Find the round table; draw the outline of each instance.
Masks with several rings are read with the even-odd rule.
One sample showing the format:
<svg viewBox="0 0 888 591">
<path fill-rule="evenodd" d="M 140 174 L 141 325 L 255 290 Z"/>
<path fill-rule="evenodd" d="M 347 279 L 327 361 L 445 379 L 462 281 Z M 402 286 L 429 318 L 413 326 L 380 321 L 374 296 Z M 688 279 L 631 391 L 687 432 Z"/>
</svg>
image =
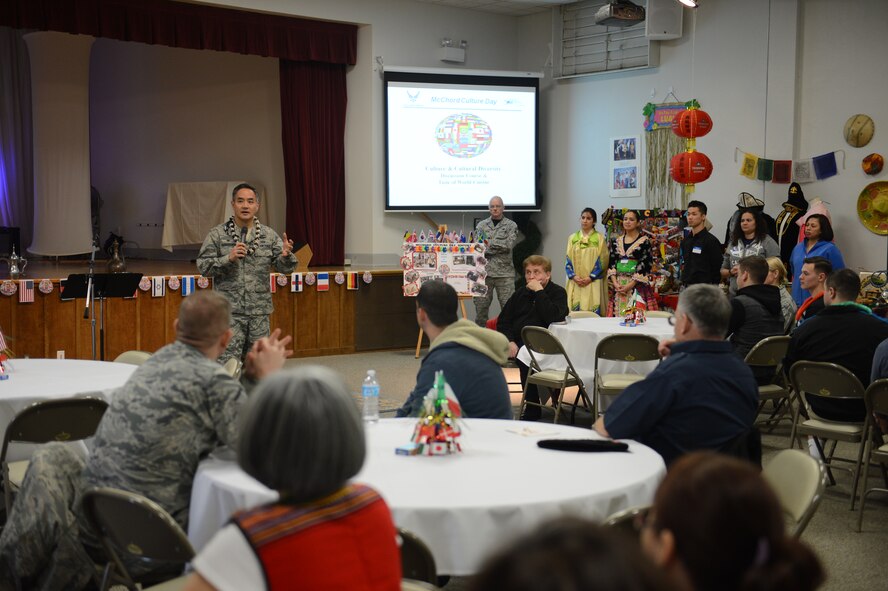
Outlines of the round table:
<svg viewBox="0 0 888 591">
<path fill-rule="evenodd" d="M 651 504 L 655 490 L 665 473 L 664 461 L 654 450 L 631 441 L 629 453 L 575 453 L 540 449 L 535 443 L 544 438 L 600 438 L 592 431 L 564 425 L 530 424 L 513 421 L 472 419 L 463 420 L 462 453 L 448 456 L 396 456 L 394 448 L 409 442 L 416 419 L 385 419 L 367 426 L 368 456 L 364 467 L 354 480 L 372 485 L 383 496 L 390 507 L 396 524 L 417 534 L 431 548 L 439 573 L 460 576 L 475 573 L 489 553 L 548 519 L 559 515 L 579 515 L 599 522 L 614 512 L 633 506 Z M 277 495 L 245 474 L 229 459 L 210 458 L 199 466 L 192 493 L 189 530 L 191 542 L 199 551 L 235 510 L 275 500 Z"/>
<path fill-rule="evenodd" d="M 87 360 L 35 359 L 11 359 L 3 363 L 10 378 L 0 381 L 0 428 L 4 431 L 16 414 L 32 403 L 60 398 L 95 396 L 110 402 L 113 390 L 123 385 L 137 367 L 129 364 Z M 17 443 L 9 455 L 11 461 L 29 457 L 33 446 Z"/>
</svg>

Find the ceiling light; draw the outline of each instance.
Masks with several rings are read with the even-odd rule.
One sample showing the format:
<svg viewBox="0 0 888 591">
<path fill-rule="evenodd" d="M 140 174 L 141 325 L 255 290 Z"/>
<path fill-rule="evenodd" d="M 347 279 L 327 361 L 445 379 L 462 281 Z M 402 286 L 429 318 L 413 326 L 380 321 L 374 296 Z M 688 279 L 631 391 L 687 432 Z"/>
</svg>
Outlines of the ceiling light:
<svg viewBox="0 0 888 591">
<path fill-rule="evenodd" d="M 698 0 L 679 0 L 680 3 L 684 5 L 689 7 L 694 8 L 698 7 Z"/>
</svg>

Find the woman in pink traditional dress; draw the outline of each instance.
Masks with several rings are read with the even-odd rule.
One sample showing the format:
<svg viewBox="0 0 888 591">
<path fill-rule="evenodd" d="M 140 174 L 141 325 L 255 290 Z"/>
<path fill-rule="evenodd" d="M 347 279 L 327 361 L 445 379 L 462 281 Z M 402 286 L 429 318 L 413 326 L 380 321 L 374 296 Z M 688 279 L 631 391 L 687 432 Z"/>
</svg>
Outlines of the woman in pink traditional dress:
<svg viewBox="0 0 888 591">
<path fill-rule="evenodd" d="M 623 233 L 612 240 L 610 247 L 610 267 L 608 271 L 608 280 L 610 284 L 610 294 L 608 308 L 608 316 L 622 316 L 635 290 L 646 301 L 648 310 L 658 310 L 655 294 L 649 278 L 653 262 L 652 248 L 650 239 L 641 233 L 639 223 L 639 213 L 634 210 L 629 210 L 624 213 L 622 221 Z"/>
</svg>

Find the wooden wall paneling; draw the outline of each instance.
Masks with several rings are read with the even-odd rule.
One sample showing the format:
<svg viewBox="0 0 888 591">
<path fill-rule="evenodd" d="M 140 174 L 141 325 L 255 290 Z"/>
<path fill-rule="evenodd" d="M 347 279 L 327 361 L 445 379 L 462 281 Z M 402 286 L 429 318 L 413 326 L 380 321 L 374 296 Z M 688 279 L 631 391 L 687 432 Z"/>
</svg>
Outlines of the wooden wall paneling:
<svg viewBox="0 0 888 591">
<path fill-rule="evenodd" d="M 13 302 L 13 314 L 15 329 L 20 345 L 16 351 L 17 357 L 25 357 L 44 358 L 46 354 L 45 349 L 44 319 L 43 302 L 46 296 L 38 291 L 35 285 L 35 301 L 28 303 L 18 303 L 18 293 L 10 297 Z"/>
<path fill-rule="evenodd" d="M 120 354 L 129 350 L 135 350 L 139 348 L 139 331 L 137 306 L 138 302 L 137 298 L 109 298 L 104 301 L 105 327 L 105 360 L 113 360 Z"/>
<path fill-rule="evenodd" d="M 318 348 L 322 350 L 338 349 L 341 345 L 340 324 L 340 302 L 345 289 L 343 285 L 338 285 L 331 281 L 330 290 L 326 292 L 318 292 Z"/>
<path fill-rule="evenodd" d="M 83 318 L 83 313 L 85 308 L 86 302 L 85 298 L 76 298 L 72 303 L 75 310 L 75 318 L 77 350 L 77 358 L 82 359 L 92 359 L 91 320 Z M 99 360 L 100 340 L 100 326 L 97 315 L 96 320 L 96 343 L 95 358 Z M 98 307 L 94 312 L 98 313 Z"/>
<path fill-rule="evenodd" d="M 270 328 L 272 332 L 278 327 L 281 331 L 282 336 L 292 335 L 295 342 L 294 325 L 295 312 L 293 304 L 294 297 L 301 294 L 289 293 L 289 285 L 282 287 L 278 286 L 278 291 L 272 295 L 272 298 L 274 310 L 270 317 Z"/>
<path fill-rule="evenodd" d="M 172 325 L 172 320 L 168 320 L 166 298 L 155 298 L 151 296 L 151 291 L 141 292 L 137 300 L 139 329 L 139 336 L 138 349 L 152 353 L 170 342 L 167 336 L 167 324 Z"/>
<path fill-rule="evenodd" d="M 178 317 L 179 309 L 181 305 L 183 298 L 181 294 L 181 290 L 177 290 L 173 291 L 167 288 L 167 294 L 163 299 L 166 304 L 165 337 L 165 343 L 170 343 L 174 341 L 176 337 L 174 327 L 174 322 Z"/>
<path fill-rule="evenodd" d="M 0 328 L 5 336 L 8 348 L 12 351 L 14 355 L 18 356 L 18 335 L 14 332 L 15 327 L 12 316 L 12 298 L 0 295 Z"/>
<path fill-rule="evenodd" d="M 400 348 L 415 348 L 418 332 L 415 313 L 415 298 L 403 296 L 401 273 L 375 273 L 371 285 L 364 285 L 356 292 L 355 311 L 355 349 L 359 351 Z"/>
<path fill-rule="evenodd" d="M 306 285 L 303 292 L 295 294 L 294 300 L 296 321 L 294 338 L 295 348 L 294 346 L 295 356 L 300 356 L 300 352 L 313 351 L 318 350 L 318 328 L 319 324 L 318 313 L 318 297 L 322 295 L 316 291 L 316 286 L 310 286 Z"/>
<path fill-rule="evenodd" d="M 78 345 L 76 330 L 77 309 L 74 301 L 62 301 L 56 284 L 53 291 L 44 298 L 44 319 L 46 339 L 46 357 L 55 358 L 58 351 L 64 351 L 65 357 L 73 359 L 79 358 Z"/>
<path fill-rule="evenodd" d="M 340 329 L 340 347 L 344 349 L 343 353 L 353 353 L 355 350 L 355 291 L 348 290 L 343 286 L 340 304 L 339 316 L 341 320 Z"/>
</svg>

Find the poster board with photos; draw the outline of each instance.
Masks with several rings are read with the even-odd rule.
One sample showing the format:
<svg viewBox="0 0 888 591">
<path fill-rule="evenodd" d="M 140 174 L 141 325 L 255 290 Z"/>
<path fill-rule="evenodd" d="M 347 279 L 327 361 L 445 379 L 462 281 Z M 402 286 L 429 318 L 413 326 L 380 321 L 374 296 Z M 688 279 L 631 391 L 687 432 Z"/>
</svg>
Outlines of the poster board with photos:
<svg viewBox="0 0 888 591">
<path fill-rule="evenodd" d="M 640 140 L 639 136 L 622 136 L 609 139 L 612 152 L 610 163 L 610 181 L 609 194 L 611 198 L 632 197 L 637 197 L 641 195 Z"/>
<path fill-rule="evenodd" d="M 487 273 L 486 269 L 485 246 L 480 243 L 448 243 L 404 242 L 400 264 L 403 271 L 403 292 L 405 297 L 415 297 L 424 282 L 431 280 L 442 280 L 452 286 L 460 297 L 470 297 L 486 295 L 488 289 L 485 283 Z"/>
<path fill-rule="evenodd" d="M 636 210 L 640 215 L 640 232 L 651 240 L 653 263 L 650 275 L 651 283 L 659 293 L 667 293 L 678 291 L 678 278 L 680 267 L 680 248 L 686 226 L 686 211 L 677 209 L 649 209 L 645 210 Z M 602 221 L 606 231 L 608 243 L 622 234 L 622 216 L 631 209 L 610 207 L 604 214 Z"/>
</svg>

